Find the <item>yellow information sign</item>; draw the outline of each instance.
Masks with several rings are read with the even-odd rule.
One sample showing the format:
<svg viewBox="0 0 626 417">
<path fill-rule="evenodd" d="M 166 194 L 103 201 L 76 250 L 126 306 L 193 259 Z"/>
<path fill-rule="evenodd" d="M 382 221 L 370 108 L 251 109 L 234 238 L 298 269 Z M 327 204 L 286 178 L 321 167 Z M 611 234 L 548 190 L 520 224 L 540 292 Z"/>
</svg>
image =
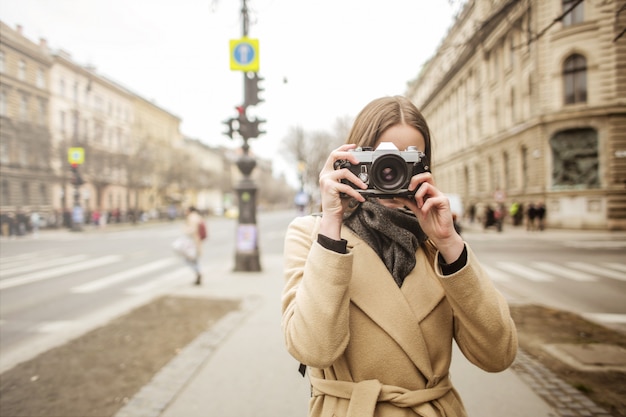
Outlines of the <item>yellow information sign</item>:
<svg viewBox="0 0 626 417">
<path fill-rule="evenodd" d="M 260 64 L 259 55 L 259 40 L 244 37 L 240 39 L 230 40 L 230 69 L 235 71 L 254 72 L 258 72 Z"/>
<path fill-rule="evenodd" d="M 68 162 L 73 165 L 80 165 L 84 163 L 85 154 L 84 153 L 84 148 L 80 147 L 73 147 L 68 149 Z"/>
</svg>

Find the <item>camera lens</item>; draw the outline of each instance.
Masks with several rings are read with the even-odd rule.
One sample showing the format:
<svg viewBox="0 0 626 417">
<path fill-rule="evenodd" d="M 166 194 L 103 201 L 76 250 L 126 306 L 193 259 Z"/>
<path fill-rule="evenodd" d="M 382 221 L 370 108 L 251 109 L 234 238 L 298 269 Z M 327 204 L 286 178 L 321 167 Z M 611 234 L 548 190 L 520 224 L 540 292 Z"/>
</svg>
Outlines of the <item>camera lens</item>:
<svg viewBox="0 0 626 417">
<path fill-rule="evenodd" d="M 399 190 L 406 185 L 408 177 L 407 164 L 405 160 L 398 155 L 392 154 L 379 157 L 373 163 L 371 171 L 371 181 L 375 187 L 382 191 L 389 192 L 394 192 Z"/>
</svg>

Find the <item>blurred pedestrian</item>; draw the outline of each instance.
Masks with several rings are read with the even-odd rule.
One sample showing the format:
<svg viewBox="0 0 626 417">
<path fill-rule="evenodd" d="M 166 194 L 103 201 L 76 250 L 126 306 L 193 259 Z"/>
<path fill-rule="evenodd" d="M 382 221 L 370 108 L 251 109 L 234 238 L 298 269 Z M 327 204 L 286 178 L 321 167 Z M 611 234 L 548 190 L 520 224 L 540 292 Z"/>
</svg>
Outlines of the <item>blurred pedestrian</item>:
<svg viewBox="0 0 626 417">
<path fill-rule="evenodd" d="M 31 213 L 30 219 L 31 227 L 33 235 L 33 238 L 38 238 L 39 231 L 40 225 L 40 221 L 41 219 L 39 214 L 36 210 Z"/>
<path fill-rule="evenodd" d="M 535 204 L 531 202 L 528 206 L 527 211 L 527 230 L 530 231 L 534 231 L 536 228 L 535 220 L 537 216 L 537 210 Z"/>
<path fill-rule="evenodd" d="M 195 285 L 201 285 L 202 279 L 202 275 L 199 261 L 202 253 L 202 241 L 207 237 L 202 235 L 202 227 L 207 228 L 202 217 L 194 206 L 187 207 L 185 225 L 185 234 L 193 243 L 195 247 L 195 256 L 189 257 L 188 256 L 187 261 L 195 273 L 196 277 Z"/>
<path fill-rule="evenodd" d="M 361 164 L 352 150 L 358 147 L 375 149 L 383 142 L 392 142 L 399 151 L 413 147 L 424 152 L 428 162 L 431 152 L 430 133 L 426 122 L 417 108 L 405 97 L 386 97 L 372 101 L 358 115 L 344 145 L 331 152 L 320 174 L 322 214 L 297 217 L 287 228 L 284 249 L 285 285 L 282 296 L 282 327 L 288 351 L 301 363 L 301 372 L 308 368 L 311 385 L 309 416 L 401 417 L 467 416 L 464 406 L 448 375 L 454 339 L 467 359 L 484 370 L 495 372 L 505 370 L 515 359 L 517 344 L 516 332 L 506 300 L 496 289 L 467 243 L 455 232 L 449 199 L 437 188 L 431 172 L 421 172 L 409 178 L 408 190 L 416 190 L 415 195 L 385 199 L 366 198 L 359 192 L 368 186 L 349 169 L 333 169 L 337 161 Z"/>
<path fill-rule="evenodd" d="M 539 202 L 536 208 L 536 212 L 537 226 L 539 230 L 539 231 L 543 231 L 545 227 L 545 222 L 546 210 L 545 206 L 543 202 Z"/>
</svg>

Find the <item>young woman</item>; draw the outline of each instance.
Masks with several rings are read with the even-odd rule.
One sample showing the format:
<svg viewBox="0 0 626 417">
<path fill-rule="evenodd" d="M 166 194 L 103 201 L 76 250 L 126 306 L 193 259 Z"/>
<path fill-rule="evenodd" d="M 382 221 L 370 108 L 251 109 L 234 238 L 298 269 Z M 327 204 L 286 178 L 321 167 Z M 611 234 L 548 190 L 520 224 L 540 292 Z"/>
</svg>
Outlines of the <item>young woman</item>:
<svg viewBox="0 0 626 417">
<path fill-rule="evenodd" d="M 365 198 L 362 192 L 369 186 L 348 168 L 335 169 L 338 161 L 359 162 L 353 151 L 357 146 L 376 149 L 381 142 L 392 142 L 398 150 L 416 149 L 422 151 L 430 162 L 431 140 L 428 126 L 420 112 L 407 98 L 386 97 L 372 101 L 358 114 L 346 144 L 331 152 L 320 174 L 322 215 L 296 218 L 288 228 L 285 245 L 285 284 L 282 300 L 282 325 L 289 354 L 308 367 L 312 389 L 310 416 L 390 417 L 394 416 L 451 417 L 467 416 L 462 403 L 450 380 L 449 372 L 453 338 L 467 359 L 488 372 L 504 371 L 513 361 L 517 350 L 516 331 L 506 302 L 494 287 L 471 250 L 455 230 L 449 201 L 437 187 L 430 171 L 413 175 L 407 189 L 416 191 L 414 195 L 392 198 Z"/>
</svg>

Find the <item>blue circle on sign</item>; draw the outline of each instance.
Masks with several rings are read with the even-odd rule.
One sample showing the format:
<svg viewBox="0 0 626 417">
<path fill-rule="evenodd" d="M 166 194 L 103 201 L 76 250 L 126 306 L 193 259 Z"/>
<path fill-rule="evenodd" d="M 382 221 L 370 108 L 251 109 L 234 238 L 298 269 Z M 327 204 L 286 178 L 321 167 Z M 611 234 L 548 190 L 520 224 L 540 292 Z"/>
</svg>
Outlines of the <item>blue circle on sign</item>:
<svg viewBox="0 0 626 417">
<path fill-rule="evenodd" d="M 242 65 L 246 65 L 250 63 L 254 60 L 255 56 L 255 51 L 252 45 L 248 43 L 240 43 L 235 47 L 233 52 L 234 58 L 238 64 Z"/>
</svg>

